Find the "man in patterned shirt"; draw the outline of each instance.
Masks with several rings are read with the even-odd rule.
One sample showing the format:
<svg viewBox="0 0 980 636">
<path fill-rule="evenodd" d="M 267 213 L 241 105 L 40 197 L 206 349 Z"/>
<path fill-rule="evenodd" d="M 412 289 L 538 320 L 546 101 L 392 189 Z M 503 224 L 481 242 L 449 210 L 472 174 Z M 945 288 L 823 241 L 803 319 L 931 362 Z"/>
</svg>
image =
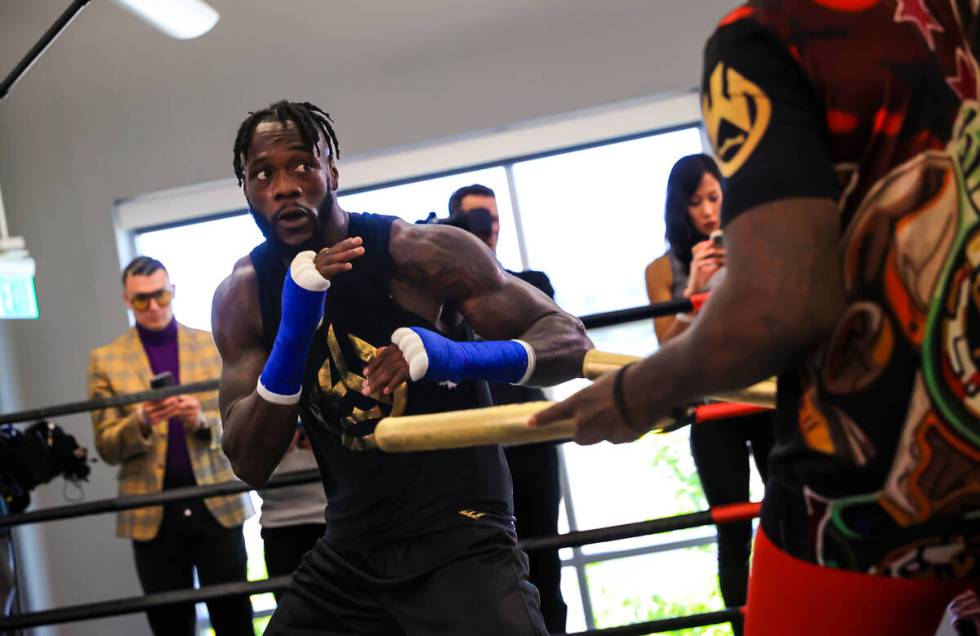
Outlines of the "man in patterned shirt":
<svg viewBox="0 0 980 636">
<path fill-rule="evenodd" d="M 729 257 L 727 280 L 714 294 L 694 327 L 650 358 L 600 382 L 537 418 L 539 425 L 570 414 L 580 419 L 579 442 L 628 441 L 643 433 L 670 405 L 779 374 L 776 439 L 750 582 L 746 634 L 933 634 L 951 596 L 980 578 L 980 277 L 980 112 L 977 101 L 978 0 L 758 0 L 733 11 L 721 23 L 706 48 L 702 100 L 706 128 L 729 186 L 723 220 Z"/>
<path fill-rule="evenodd" d="M 231 468 L 212 435 L 218 435 L 217 392 L 175 396 L 162 400 L 96 411 L 92 415 L 97 451 L 108 464 L 119 464 L 120 496 L 146 494 L 174 488 L 219 483 L 234 479 Z M 90 352 L 88 392 L 93 399 L 149 390 L 152 375 L 169 372 L 175 383 L 190 383 L 213 379 L 221 373 L 221 361 L 210 334 L 178 324 L 172 311 L 173 287 L 163 263 L 144 256 L 135 259 L 122 271 L 123 301 L 137 323 L 114 341 Z M 202 585 L 246 580 L 246 556 L 241 523 L 253 513 L 247 495 L 233 495 L 121 511 L 117 520 L 117 535 L 132 539 L 136 568 L 145 594 L 193 587 L 195 568 Z M 253 634 L 251 608 L 248 596 L 233 596 L 207 602 L 212 623 L 218 636 Z M 147 611 L 154 635 L 189 636 L 195 632 L 196 617 L 193 603 Z"/>
</svg>

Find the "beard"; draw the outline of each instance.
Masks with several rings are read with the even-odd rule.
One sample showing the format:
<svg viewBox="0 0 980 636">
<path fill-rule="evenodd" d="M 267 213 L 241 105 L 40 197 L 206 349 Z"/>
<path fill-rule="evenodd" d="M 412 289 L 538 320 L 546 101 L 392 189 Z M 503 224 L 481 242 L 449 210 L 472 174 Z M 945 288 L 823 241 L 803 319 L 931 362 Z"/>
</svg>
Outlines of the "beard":
<svg viewBox="0 0 980 636">
<path fill-rule="evenodd" d="M 300 252 L 308 250 L 318 251 L 326 245 L 326 229 L 327 223 L 334 210 L 334 198 L 328 194 L 325 198 L 313 220 L 313 231 L 311 237 L 297 245 L 291 245 L 283 242 L 277 234 L 274 222 L 269 221 L 248 202 L 249 212 L 261 233 L 271 247 L 285 259 L 290 260 Z"/>
</svg>

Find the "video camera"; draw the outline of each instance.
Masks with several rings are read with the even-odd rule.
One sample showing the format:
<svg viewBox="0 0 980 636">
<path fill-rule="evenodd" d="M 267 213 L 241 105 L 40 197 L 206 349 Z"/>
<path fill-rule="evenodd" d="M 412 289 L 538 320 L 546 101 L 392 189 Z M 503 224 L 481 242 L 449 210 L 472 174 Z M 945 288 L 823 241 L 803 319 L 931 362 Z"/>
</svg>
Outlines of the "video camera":
<svg viewBox="0 0 980 636">
<path fill-rule="evenodd" d="M 73 436 L 65 432 L 61 427 L 46 421 L 38 421 L 22 431 L 10 425 L 0 426 L 0 495 L 6 502 L 10 513 L 23 512 L 30 503 L 30 492 L 38 485 L 49 482 L 59 475 L 71 481 L 87 481 L 90 470 L 86 449 L 79 446 Z"/>
<path fill-rule="evenodd" d="M 435 211 L 430 213 L 426 219 L 415 223 L 420 224 L 437 224 L 454 226 L 470 233 L 485 241 L 493 234 L 493 218 L 491 212 L 486 208 L 475 208 L 464 213 L 448 218 L 437 218 Z"/>
</svg>

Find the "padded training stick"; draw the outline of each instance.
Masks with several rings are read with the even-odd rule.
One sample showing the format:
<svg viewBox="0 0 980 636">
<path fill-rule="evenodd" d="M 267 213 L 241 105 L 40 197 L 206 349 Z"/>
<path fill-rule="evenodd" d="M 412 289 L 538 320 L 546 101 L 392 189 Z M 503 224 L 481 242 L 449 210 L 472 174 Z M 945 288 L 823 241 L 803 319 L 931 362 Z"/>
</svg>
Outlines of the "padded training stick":
<svg viewBox="0 0 980 636">
<path fill-rule="evenodd" d="M 540 427 L 529 427 L 528 422 L 529 417 L 555 403 L 547 401 L 532 402 L 442 413 L 384 418 L 378 424 L 374 433 L 374 441 L 380 449 L 386 452 L 409 452 L 448 449 L 497 444 L 514 445 L 548 441 L 567 440 L 574 436 L 575 430 L 574 420 L 564 420 Z"/>
</svg>

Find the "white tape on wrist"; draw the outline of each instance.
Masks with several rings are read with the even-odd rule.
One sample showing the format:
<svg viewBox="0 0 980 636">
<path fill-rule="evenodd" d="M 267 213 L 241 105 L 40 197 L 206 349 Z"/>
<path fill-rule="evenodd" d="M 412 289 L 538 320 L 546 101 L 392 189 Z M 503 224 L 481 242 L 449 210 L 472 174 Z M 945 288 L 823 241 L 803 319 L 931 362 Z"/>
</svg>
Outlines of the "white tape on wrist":
<svg viewBox="0 0 980 636">
<path fill-rule="evenodd" d="M 302 394 L 302 390 L 292 395 L 283 395 L 272 392 L 262 385 L 261 379 L 257 382 L 256 391 L 261 398 L 270 403 L 285 406 L 291 406 L 297 404 Z"/>
<path fill-rule="evenodd" d="M 316 268 L 314 262 L 317 253 L 311 250 L 307 250 L 299 253 L 294 258 L 290 267 L 290 273 L 291 277 L 296 284 L 304 289 L 314 292 L 319 292 L 326 291 L 330 286 L 330 281 L 322 276 Z"/>
<path fill-rule="evenodd" d="M 428 370 L 429 362 L 428 355 L 421 338 L 416 332 L 409 328 L 402 327 L 395 330 L 392 336 L 392 343 L 398 347 L 409 366 L 410 378 L 414 383 L 423 378 Z"/>
<path fill-rule="evenodd" d="M 525 372 L 521 379 L 516 382 L 515 385 L 523 385 L 530 380 L 534 373 L 536 365 L 536 356 L 533 347 L 528 343 L 518 339 L 512 340 L 523 346 L 527 353 L 528 359 L 527 367 Z"/>
</svg>

